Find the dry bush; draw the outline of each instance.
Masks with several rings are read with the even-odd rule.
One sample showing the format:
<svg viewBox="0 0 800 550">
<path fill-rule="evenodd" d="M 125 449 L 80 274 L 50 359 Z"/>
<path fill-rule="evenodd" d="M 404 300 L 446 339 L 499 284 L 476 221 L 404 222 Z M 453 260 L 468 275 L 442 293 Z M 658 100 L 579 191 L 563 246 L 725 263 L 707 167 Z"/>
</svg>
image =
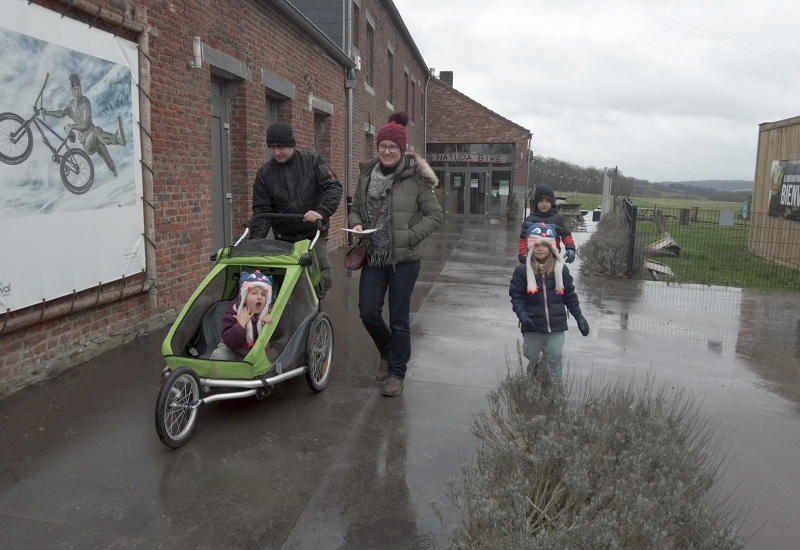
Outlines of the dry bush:
<svg viewBox="0 0 800 550">
<path fill-rule="evenodd" d="M 589 276 L 610 276 L 623 279 L 627 276 L 628 246 L 628 232 L 624 221 L 617 211 L 612 214 L 604 217 L 598 224 L 597 228 L 588 241 L 579 247 L 578 254 L 581 260 L 580 269 L 582 274 Z M 634 271 L 638 271 L 641 265 L 634 265 Z M 641 259 L 636 258 L 635 262 L 641 263 Z"/>
<path fill-rule="evenodd" d="M 715 491 L 718 473 L 725 457 L 720 448 L 724 436 L 702 416 L 694 398 L 681 391 L 655 388 L 650 378 L 642 383 L 591 385 L 569 390 L 570 400 L 561 392 L 544 393 L 533 377 L 510 367 L 508 376 L 489 395 L 489 408 L 473 419 L 473 432 L 480 440 L 475 464 L 462 466 L 462 480 L 449 480 L 447 495 L 461 513 L 461 522 L 448 536 L 448 549 L 494 550 L 499 549 L 661 549 L 740 549 L 745 545 L 734 526 L 741 512 Z"/>
</svg>

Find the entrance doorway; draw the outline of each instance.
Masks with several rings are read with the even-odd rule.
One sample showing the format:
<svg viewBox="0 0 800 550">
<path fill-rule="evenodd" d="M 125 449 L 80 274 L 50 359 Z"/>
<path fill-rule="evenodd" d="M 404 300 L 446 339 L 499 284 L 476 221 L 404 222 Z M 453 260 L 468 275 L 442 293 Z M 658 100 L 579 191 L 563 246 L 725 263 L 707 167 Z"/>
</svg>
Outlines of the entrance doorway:
<svg viewBox="0 0 800 550">
<path fill-rule="evenodd" d="M 230 146 L 229 141 L 230 125 L 228 111 L 228 100 L 227 87 L 225 81 L 212 78 L 211 83 L 212 145 L 212 213 L 213 241 L 214 251 L 232 243 L 231 212 L 232 195 L 230 189 Z"/>
<path fill-rule="evenodd" d="M 484 216 L 488 214 L 488 204 L 489 192 L 487 182 L 487 172 L 474 168 L 449 168 L 446 175 L 445 204 L 445 214 L 456 216 Z"/>
<path fill-rule="evenodd" d="M 498 218 L 505 218 L 508 210 L 508 202 L 510 198 L 511 187 L 510 185 L 512 174 L 510 170 L 504 170 L 492 169 L 491 176 L 490 207 L 489 212 L 490 216 Z"/>
</svg>

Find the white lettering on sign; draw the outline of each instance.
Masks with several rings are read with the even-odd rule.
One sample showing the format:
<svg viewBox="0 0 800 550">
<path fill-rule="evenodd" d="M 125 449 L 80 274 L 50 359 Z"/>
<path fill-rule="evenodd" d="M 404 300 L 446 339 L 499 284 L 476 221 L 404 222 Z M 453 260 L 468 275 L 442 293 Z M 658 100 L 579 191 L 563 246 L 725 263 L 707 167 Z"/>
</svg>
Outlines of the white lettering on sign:
<svg viewBox="0 0 800 550">
<path fill-rule="evenodd" d="M 781 195 L 780 204 L 784 206 L 796 207 L 800 207 L 800 184 L 789 185 L 783 184 L 781 191 Z"/>
<path fill-rule="evenodd" d="M 464 163 L 468 162 L 477 163 L 506 163 L 510 162 L 509 155 L 472 154 L 472 153 L 449 153 L 445 154 L 431 154 L 427 155 L 427 160 L 437 162 L 451 162 L 456 163 L 460 162 Z"/>
</svg>

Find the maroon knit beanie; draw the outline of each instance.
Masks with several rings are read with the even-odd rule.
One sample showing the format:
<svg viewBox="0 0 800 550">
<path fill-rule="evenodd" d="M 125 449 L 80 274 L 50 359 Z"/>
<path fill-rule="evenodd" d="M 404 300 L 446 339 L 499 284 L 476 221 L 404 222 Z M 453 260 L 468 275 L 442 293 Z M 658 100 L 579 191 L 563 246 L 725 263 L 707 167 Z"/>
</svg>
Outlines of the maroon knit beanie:
<svg viewBox="0 0 800 550">
<path fill-rule="evenodd" d="M 388 123 L 381 128 L 377 135 L 377 145 L 386 140 L 391 141 L 399 146 L 401 152 L 405 153 L 407 146 L 408 135 L 405 127 L 408 121 L 408 116 L 404 113 L 398 112 L 391 115 Z"/>
</svg>

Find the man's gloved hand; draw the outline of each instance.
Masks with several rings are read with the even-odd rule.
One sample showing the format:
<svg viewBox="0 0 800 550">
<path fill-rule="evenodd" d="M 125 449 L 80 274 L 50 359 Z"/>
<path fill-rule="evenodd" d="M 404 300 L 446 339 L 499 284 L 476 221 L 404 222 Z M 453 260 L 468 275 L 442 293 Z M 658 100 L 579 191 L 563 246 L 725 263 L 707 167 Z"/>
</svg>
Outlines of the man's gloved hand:
<svg viewBox="0 0 800 550">
<path fill-rule="evenodd" d="M 520 263 L 525 263 L 527 259 L 527 255 L 523 254 L 518 254 L 518 259 Z"/>
<path fill-rule="evenodd" d="M 566 263 L 571 263 L 575 260 L 576 256 L 576 251 L 573 249 L 565 249 L 564 258 Z"/>
<path fill-rule="evenodd" d="M 588 323 L 583 315 L 576 316 L 576 320 L 579 330 L 583 336 L 588 336 L 589 332 L 590 332 L 590 328 Z"/>
</svg>

